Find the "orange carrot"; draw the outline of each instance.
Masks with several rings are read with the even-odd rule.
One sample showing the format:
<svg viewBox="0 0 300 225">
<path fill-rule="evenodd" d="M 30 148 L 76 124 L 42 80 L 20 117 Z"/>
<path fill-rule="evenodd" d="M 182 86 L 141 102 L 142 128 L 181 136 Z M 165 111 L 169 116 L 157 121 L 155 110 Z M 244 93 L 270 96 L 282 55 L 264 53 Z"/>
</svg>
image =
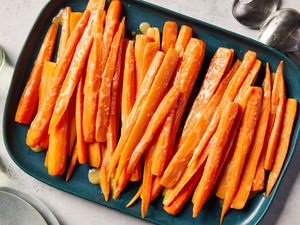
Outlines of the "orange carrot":
<svg viewBox="0 0 300 225">
<path fill-rule="evenodd" d="M 103 37 L 103 46 L 101 71 L 104 71 L 109 54 L 111 50 L 110 49 L 115 35 L 117 31 L 119 26 L 119 22 L 121 11 L 121 1 L 117 0 L 113 0 L 109 5 L 106 16 L 104 32 Z"/>
<path fill-rule="evenodd" d="M 76 141 L 76 134 L 77 136 L 76 129 L 76 94 L 74 94 L 71 99 L 70 104 L 68 110 L 68 129 L 69 135 L 68 133 L 69 140 L 68 138 L 69 148 L 68 155 L 71 156 L 74 145 Z"/>
<path fill-rule="evenodd" d="M 160 47 L 160 45 L 158 43 L 154 42 L 148 42 L 145 47 L 143 52 L 141 69 L 142 79 L 142 81 L 145 76 L 154 57 L 157 52 L 159 51 Z M 139 70 L 138 68 L 137 71 Z"/>
<path fill-rule="evenodd" d="M 68 72 L 64 81 L 57 99 L 51 119 L 49 127 L 49 131 L 51 132 L 52 128 L 57 125 L 60 121 L 62 115 L 66 110 L 69 104 L 70 98 L 71 98 L 80 79 L 91 47 L 93 39 L 93 19 L 90 19 L 89 23 L 82 36 L 78 44 L 73 58 Z"/>
<path fill-rule="evenodd" d="M 160 68 L 163 61 L 164 57 L 165 54 L 159 51 L 156 55 L 152 62 L 150 67 L 144 80 L 141 88 L 142 92 L 140 94 L 137 98 L 131 111 L 131 112 L 126 120 L 126 124 L 122 129 L 122 134 L 120 138 L 117 146 L 110 163 L 109 172 L 109 177 L 111 177 L 114 173 L 120 158 L 125 145 L 133 127 L 135 125 L 136 121 L 141 109 L 141 107 L 145 101 L 146 98 L 151 88 L 153 82 Z"/>
<path fill-rule="evenodd" d="M 48 149 L 49 143 L 49 135 L 45 135 L 47 136 L 44 136 L 40 144 L 40 147 L 44 149 Z"/>
<path fill-rule="evenodd" d="M 188 135 L 197 119 L 196 115 L 200 113 L 200 111 L 204 109 L 216 90 L 223 76 L 225 75 L 226 69 L 229 65 L 230 60 L 233 56 L 234 53 L 233 50 L 224 48 L 219 48 L 214 55 L 212 59 L 205 77 L 198 95 L 193 104 L 192 108 L 186 121 L 182 135 L 181 140 L 185 140 L 187 135 Z"/>
<path fill-rule="evenodd" d="M 106 1 L 104 0 L 89 0 L 88 4 L 87 5 L 86 9 L 92 12 L 93 12 L 100 9 L 102 12 L 105 6 Z"/>
<path fill-rule="evenodd" d="M 282 60 L 277 69 L 274 82 L 274 85 L 273 89 L 278 89 L 274 91 L 272 89 L 272 104 L 271 109 L 274 114 L 275 118 L 273 127 L 269 138 L 268 145 L 266 152 L 266 156 L 264 168 L 267 170 L 271 170 L 273 165 L 273 163 L 275 156 L 281 127 L 285 104 L 285 87 L 284 80 L 282 72 L 282 68 L 283 62 Z M 278 103 L 275 107 L 277 108 L 275 110 L 274 108 L 274 104 L 276 104 L 276 98 Z M 276 96 L 277 90 L 278 92 L 278 96 Z M 275 112 L 273 111 L 276 110 Z"/>
<path fill-rule="evenodd" d="M 174 48 L 176 43 L 178 31 L 178 28 L 177 23 L 170 21 L 166 21 L 164 25 L 163 31 L 162 42 L 162 50 L 163 52 L 167 52 L 169 48 Z"/>
<path fill-rule="evenodd" d="M 268 198 L 279 176 L 285 160 L 287 154 L 290 141 L 295 118 L 297 109 L 297 101 L 294 99 L 287 99 L 285 112 L 283 117 L 283 121 L 282 128 L 278 144 L 278 147 L 273 166 L 268 179 L 266 191 L 266 195 Z"/>
<path fill-rule="evenodd" d="M 126 206 L 126 208 L 128 208 L 132 206 L 140 196 L 142 192 L 142 185 L 141 185 L 137 192 L 134 196 Z"/>
<path fill-rule="evenodd" d="M 122 129 L 124 128 L 128 117 L 133 107 L 135 101 L 136 93 L 135 69 L 134 43 L 133 41 L 129 41 L 127 45 L 125 58 L 124 73 L 123 81 L 122 96 L 122 108 L 121 115 L 122 125 Z"/>
<path fill-rule="evenodd" d="M 252 191 L 256 192 L 261 191 L 265 188 L 266 177 L 266 173 L 264 168 L 265 156 L 264 152 L 262 152 L 258 163 L 252 185 L 251 190 Z"/>
<path fill-rule="evenodd" d="M 29 146 L 34 147 L 40 142 L 43 136 L 47 133 L 49 124 L 56 101 L 60 91 L 60 88 L 64 80 L 67 73 L 75 51 L 78 42 L 88 22 L 90 15 L 90 11 L 85 11 L 83 15 L 77 25 L 75 29 L 72 33 L 69 39 L 65 53 L 61 60 L 57 65 L 55 71 L 52 81 L 49 85 L 49 92 L 50 94 L 46 96 L 44 101 L 37 113 L 29 128 L 26 140 L 26 144 Z"/>
<path fill-rule="evenodd" d="M 70 181 L 69 180 L 73 173 L 75 169 L 76 165 L 78 161 L 78 150 L 76 145 L 75 145 L 73 150 L 69 166 L 67 172 L 66 181 Z"/>
<path fill-rule="evenodd" d="M 50 134 L 49 141 L 48 157 L 47 161 L 48 165 L 48 171 L 49 175 L 55 176 L 62 175 L 65 171 L 67 159 L 68 151 L 68 116 L 66 112 L 63 116 L 61 123 L 57 126 L 56 125 Z"/>
<path fill-rule="evenodd" d="M 135 52 L 136 73 L 136 77 L 137 93 L 139 93 L 141 89 L 141 87 L 144 77 L 144 72 L 142 65 L 143 67 L 143 60 L 145 48 L 150 39 L 147 35 L 137 34 L 139 35 L 136 35 L 134 50 Z M 155 43 L 154 46 L 156 46 Z M 148 63 L 147 64 L 148 66 Z"/>
<path fill-rule="evenodd" d="M 168 214 L 175 215 L 179 213 L 182 208 L 188 200 L 192 194 L 202 175 L 204 166 L 202 166 L 187 184 L 176 197 L 169 205 L 164 205 L 164 209 Z"/>
<path fill-rule="evenodd" d="M 213 138 L 212 137 L 212 142 L 210 150 L 208 154 L 208 158 L 206 163 L 202 177 L 198 185 L 194 194 L 193 201 L 194 205 L 193 210 L 193 217 L 196 217 L 201 210 L 213 186 L 215 180 L 217 176 L 217 172 L 220 165 L 221 158 L 227 142 L 229 135 L 231 129 L 238 114 L 239 110 L 239 104 L 231 102 L 226 107 L 222 115 L 219 123 L 218 128 Z"/>
<path fill-rule="evenodd" d="M 127 167 L 130 158 L 129 158 L 134 149 L 143 135 L 143 131 L 147 126 L 151 117 L 155 111 L 159 103 L 160 102 L 172 76 L 179 58 L 179 55 L 175 49 L 169 49 L 157 74 L 149 92 L 142 106 L 136 122 L 124 147 L 115 176 L 115 181 L 118 181 L 122 171 Z"/>
<path fill-rule="evenodd" d="M 252 94 L 249 98 L 239 132 L 235 149 L 234 150 L 233 156 L 230 162 L 228 170 L 226 172 L 230 173 L 228 184 L 225 195 L 224 202 L 221 215 L 221 223 L 222 223 L 224 216 L 231 204 L 236 193 L 247 153 L 251 145 L 254 135 L 255 128 L 261 111 L 262 93 L 262 89 L 254 86 Z"/>
<path fill-rule="evenodd" d="M 119 126 L 121 111 L 121 105 L 122 83 L 123 79 L 124 63 L 124 37 L 123 35 L 120 45 L 117 58 L 117 63 L 114 74 L 112 83 L 111 92 L 111 97 L 110 112 L 106 140 L 107 138 L 107 150 L 112 154 L 114 151 L 116 147 L 118 139 L 119 133 Z"/>
<path fill-rule="evenodd" d="M 76 128 L 77 142 L 78 156 L 78 160 L 80 164 L 83 164 L 87 162 L 88 161 L 87 148 L 86 144 L 84 140 L 83 133 L 82 121 L 83 107 L 83 77 L 81 77 L 81 78 L 78 85 L 76 95 L 76 107 L 75 112 Z"/>
<path fill-rule="evenodd" d="M 183 56 L 185 49 L 189 41 L 192 36 L 193 31 L 192 28 L 188 27 L 189 26 L 182 25 L 179 32 L 178 37 L 175 44 L 175 50 L 177 50 L 180 54 L 181 58 Z"/>
<path fill-rule="evenodd" d="M 141 161 L 139 161 L 136 166 L 133 172 L 130 177 L 130 181 L 133 182 L 134 182 L 138 181 L 142 179 L 142 165 Z"/>
<path fill-rule="evenodd" d="M 45 168 L 48 168 L 48 161 L 49 155 L 49 151 L 47 151 L 46 154 L 44 164 Z"/>
<path fill-rule="evenodd" d="M 38 105 L 38 99 L 39 87 L 41 79 L 43 67 L 45 61 L 50 61 L 52 56 L 55 45 L 57 35 L 58 31 L 58 24 L 55 22 L 50 26 L 44 39 L 33 67 L 28 81 L 25 87 L 20 100 L 15 117 L 15 121 L 19 123 L 25 124 L 29 124 L 35 115 Z M 34 147 L 38 144 L 40 140 L 33 145 L 28 146 Z"/>
<path fill-rule="evenodd" d="M 102 160 L 100 167 L 100 184 L 103 195 L 104 195 L 105 201 L 107 201 L 109 200 L 110 188 L 109 180 L 107 176 L 108 174 L 108 165 L 110 157 L 109 153 L 105 147 L 106 146 L 102 143 L 100 143 L 101 152 Z"/>
<path fill-rule="evenodd" d="M 60 38 L 58 51 L 57 56 L 57 62 L 59 62 L 63 56 L 66 49 L 67 44 L 70 34 L 70 19 L 71 13 L 72 11 L 70 7 L 66 7 L 62 12 L 59 19 L 61 21 L 59 21 L 62 27 L 61 28 L 61 33 Z"/>
<path fill-rule="evenodd" d="M 88 162 L 89 166 L 96 168 L 98 168 L 100 167 L 101 159 L 101 144 L 97 142 L 93 142 L 95 143 L 88 143 Z"/>
<path fill-rule="evenodd" d="M 96 141 L 101 142 L 105 142 L 106 140 L 108 125 L 110 112 L 111 96 L 112 91 L 111 89 L 113 78 L 115 72 L 118 53 L 120 44 L 123 43 L 124 34 L 125 30 L 125 19 L 124 17 L 114 38 L 109 55 L 105 69 L 103 73 L 102 78 L 101 86 L 99 91 L 99 95 L 98 108 L 96 120 Z"/>
<path fill-rule="evenodd" d="M 84 140 L 87 142 L 95 142 L 95 130 L 96 118 L 98 102 L 98 94 L 101 82 L 101 64 L 102 44 L 103 38 L 102 15 L 102 11 L 98 10 L 96 19 L 94 25 L 94 38 L 90 54 L 88 59 L 86 75 L 84 86 L 84 94 L 83 117 L 83 128 Z"/>
<path fill-rule="evenodd" d="M 263 85 L 264 94 L 262 106 L 262 110 L 255 133 L 255 137 L 251 148 L 249 152 L 249 156 L 247 156 L 247 161 L 245 167 L 238 190 L 232 203 L 230 208 L 240 209 L 244 208 L 245 205 L 250 193 L 254 178 L 257 166 L 261 153 L 263 146 L 267 128 L 267 122 L 269 117 L 271 96 L 271 76 L 270 71 L 268 63 L 266 67 L 266 72 L 265 79 Z"/>
<path fill-rule="evenodd" d="M 69 27 L 70 31 L 70 35 L 72 33 L 76 26 L 78 22 L 81 18 L 82 17 L 82 13 L 80 12 L 72 12 L 70 16 L 70 29 Z"/>
<path fill-rule="evenodd" d="M 147 31 L 147 36 L 154 40 L 154 42 L 160 45 L 160 32 L 158 28 L 156 27 L 150 27 Z"/>
</svg>

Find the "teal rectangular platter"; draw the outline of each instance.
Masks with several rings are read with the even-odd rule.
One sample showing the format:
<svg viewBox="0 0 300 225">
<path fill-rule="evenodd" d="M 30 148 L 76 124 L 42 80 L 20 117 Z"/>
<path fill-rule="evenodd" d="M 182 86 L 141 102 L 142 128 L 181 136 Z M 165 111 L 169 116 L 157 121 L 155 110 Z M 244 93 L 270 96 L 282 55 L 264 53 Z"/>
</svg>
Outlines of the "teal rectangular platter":
<svg viewBox="0 0 300 225">
<path fill-rule="evenodd" d="M 77 168 L 70 182 L 66 183 L 64 177 L 50 177 L 43 165 L 45 153 L 34 153 L 24 144 L 28 127 L 14 122 L 14 118 L 18 103 L 29 76 L 31 70 L 44 36 L 52 19 L 62 7 L 71 6 L 74 11 L 84 11 L 88 0 L 55 0 L 48 3 L 42 11 L 36 21 L 24 45 L 15 68 L 6 103 L 3 122 L 3 135 L 7 150 L 9 154 L 16 164 L 28 174 L 45 183 L 71 194 L 96 203 L 122 212 L 126 214 L 140 218 L 140 201 L 128 210 L 125 206 L 137 191 L 139 184 L 130 183 L 119 200 L 110 200 L 105 202 L 99 186 L 90 184 L 87 177 L 89 167 L 83 164 Z M 122 13 L 126 18 L 126 36 L 131 39 L 132 31 L 138 32 L 139 23 L 146 21 L 162 30 L 163 25 L 166 20 L 176 21 L 180 27 L 183 23 L 193 28 L 194 36 L 206 42 L 207 45 L 204 62 L 190 100 L 189 108 L 193 99 L 196 95 L 211 58 L 218 47 L 234 48 L 236 57 L 241 59 L 247 50 L 256 51 L 264 66 L 269 61 L 274 72 L 280 60 L 285 60 L 284 71 L 287 92 L 287 96 L 300 100 L 300 81 L 299 70 L 287 57 L 274 49 L 258 42 L 234 33 L 203 22 L 142 1 L 124 0 Z M 266 212 L 274 198 L 284 175 L 295 151 L 299 147 L 298 140 L 300 123 L 298 112 L 289 151 L 281 175 L 270 197 L 266 198 L 262 192 L 249 201 L 244 210 L 231 210 L 224 220 L 223 225 L 257 225 Z M 146 220 L 155 224 L 168 225 L 191 225 L 195 224 L 208 225 L 218 225 L 221 211 L 219 200 L 214 197 L 209 200 L 197 218 L 192 219 L 192 205 L 189 203 L 185 206 L 180 214 L 174 217 L 167 214 L 162 208 L 162 198 L 161 196 L 150 205 Z M 259 73 L 258 83 L 262 81 L 264 68 Z"/>
</svg>

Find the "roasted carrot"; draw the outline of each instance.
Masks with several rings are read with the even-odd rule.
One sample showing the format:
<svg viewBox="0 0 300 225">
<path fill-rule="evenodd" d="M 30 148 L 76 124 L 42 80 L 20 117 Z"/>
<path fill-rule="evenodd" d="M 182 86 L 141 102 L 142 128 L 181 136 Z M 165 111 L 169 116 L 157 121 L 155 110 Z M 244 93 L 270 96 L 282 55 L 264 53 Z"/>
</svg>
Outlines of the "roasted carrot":
<svg viewBox="0 0 300 225">
<path fill-rule="evenodd" d="M 154 42 L 148 42 L 145 47 L 143 52 L 142 61 L 141 69 L 142 79 L 144 78 L 154 57 L 157 52 L 159 51 L 160 47 L 160 46 L 158 43 Z M 137 71 L 139 70 L 138 68 Z"/>
<path fill-rule="evenodd" d="M 124 128 L 128 117 L 133 107 L 135 101 L 136 95 L 136 90 L 135 69 L 135 64 L 134 47 L 134 43 L 133 41 L 129 41 L 127 45 L 125 57 L 124 74 L 123 80 L 122 97 L 122 107 L 121 115 L 122 125 L 122 129 Z"/>
<path fill-rule="evenodd" d="M 193 31 L 192 28 L 188 27 L 189 26 L 182 25 L 179 32 L 175 45 L 175 50 L 176 50 L 180 53 L 180 57 L 182 57 L 184 53 L 186 47 L 189 41 L 192 36 Z"/>
<path fill-rule="evenodd" d="M 143 65 L 143 60 L 145 48 L 150 39 L 147 35 L 137 34 L 139 35 L 136 35 L 134 50 L 135 54 L 136 72 L 136 80 L 137 90 L 137 94 L 140 92 L 142 83 L 144 78 L 144 72 L 145 72 L 142 67 Z M 154 46 L 156 46 L 155 43 Z M 148 66 L 148 63 L 147 64 Z"/>
<path fill-rule="evenodd" d="M 72 33 L 76 26 L 78 22 L 81 18 L 82 17 L 82 13 L 80 12 L 72 12 L 70 16 L 70 29 L 69 27 L 70 31 L 70 35 Z"/>
<path fill-rule="evenodd" d="M 246 157 L 254 137 L 254 133 L 258 119 L 260 115 L 261 109 L 262 96 L 262 92 L 261 88 L 253 87 L 253 91 L 251 96 L 249 97 L 242 122 L 240 127 L 236 145 L 232 158 L 230 161 L 228 170 L 226 171 L 230 174 L 224 200 L 221 216 L 221 224 L 224 217 L 233 200 L 238 187 L 245 160 Z"/>
<path fill-rule="evenodd" d="M 119 26 L 119 22 L 121 11 L 121 1 L 117 0 L 113 0 L 109 5 L 106 16 L 104 32 L 103 37 L 103 50 L 101 67 L 102 67 L 101 71 L 104 71 L 111 47 L 114 37 L 117 31 Z"/>
<path fill-rule="evenodd" d="M 47 136 L 44 136 L 40 144 L 40 147 L 43 149 L 48 149 L 49 143 L 49 135 L 45 135 Z"/>
<path fill-rule="evenodd" d="M 145 160 L 143 174 L 142 189 L 141 196 L 142 200 L 141 207 L 141 215 L 143 219 L 146 216 L 148 208 L 149 205 L 151 200 L 151 196 L 152 182 L 153 176 L 151 172 L 151 166 L 153 159 L 153 152 L 155 145 L 153 145 L 146 151 L 145 156 Z"/>
<path fill-rule="evenodd" d="M 164 25 L 163 31 L 162 42 L 162 50 L 163 52 L 167 52 L 169 48 L 174 48 L 176 43 L 178 31 L 178 27 L 176 22 L 170 21 L 166 21 Z"/>
<path fill-rule="evenodd" d="M 143 131 L 147 126 L 151 117 L 155 111 L 159 103 L 160 102 L 172 76 L 179 58 L 179 55 L 175 49 L 169 49 L 156 76 L 154 81 L 148 94 L 142 106 L 136 122 L 124 147 L 118 166 L 115 177 L 115 181 L 119 181 L 118 180 L 124 168 L 126 168 L 129 162 L 130 156 L 134 150 L 140 139 L 143 135 Z"/>
<path fill-rule="evenodd" d="M 46 169 L 47 167 L 48 169 L 48 161 L 49 155 L 49 151 L 47 151 L 45 157 L 44 165 Z"/>
<path fill-rule="evenodd" d="M 101 64 L 102 44 L 103 38 L 102 15 L 102 11 L 98 10 L 94 25 L 94 38 L 90 54 L 88 59 L 86 75 L 84 86 L 84 94 L 83 117 L 83 128 L 84 140 L 87 142 L 95 142 L 95 128 L 97 111 L 98 101 L 98 94 L 101 83 Z"/>
<path fill-rule="evenodd" d="M 108 174 L 108 165 L 110 157 L 109 153 L 105 147 L 106 146 L 102 143 L 100 143 L 101 152 L 102 160 L 100 167 L 100 183 L 101 189 L 103 193 L 106 202 L 107 201 L 109 200 L 110 188 L 109 180 L 107 176 Z"/>
<path fill-rule="evenodd" d="M 71 13 L 72 11 L 70 7 L 66 7 L 62 12 L 59 19 L 58 19 L 61 25 L 61 32 L 60 37 L 59 46 L 57 54 L 57 60 L 55 61 L 59 62 L 63 56 L 64 53 L 66 49 L 68 40 L 70 35 L 70 19 Z"/>
<path fill-rule="evenodd" d="M 142 192 L 142 185 L 141 185 L 137 192 L 134 196 L 126 206 L 126 208 L 128 208 L 132 206 L 140 196 Z"/>
<path fill-rule="evenodd" d="M 68 153 L 68 115 L 66 112 L 63 116 L 61 123 L 57 126 L 56 125 L 50 134 L 49 139 L 48 157 L 47 161 L 48 167 L 48 171 L 49 175 L 56 176 L 62 175 L 65 171 Z"/>
<path fill-rule="evenodd" d="M 66 110 L 69 104 L 69 102 L 73 94 L 80 79 L 86 63 L 86 60 L 88 56 L 93 39 L 93 19 L 91 18 L 78 44 L 73 58 L 69 69 L 65 79 L 63 83 L 55 105 L 53 113 L 51 119 L 49 127 L 49 131 L 51 132 L 52 128 L 57 125 L 60 121 L 62 115 Z"/>
<path fill-rule="evenodd" d="M 197 119 L 196 115 L 200 113 L 200 111 L 204 109 L 216 90 L 222 78 L 226 72 L 226 68 L 232 65 L 228 65 L 234 53 L 233 50 L 225 48 L 219 48 L 214 55 L 212 59 L 207 72 L 198 95 L 194 102 L 187 119 L 184 128 L 182 135 L 181 140 L 185 140 L 187 135 L 188 135 Z"/>
<path fill-rule="evenodd" d="M 76 130 L 77 142 L 78 156 L 78 160 L 80 164 L 83 164 L 87 162 L 88 160 L 87 148 L 86 143 L 84 140 L 83 133 L 82 121 L 83 109 L 83 77 L 81 77 L 81 78 L 78 85 L 76 93 L 76 105 L 75 110 Z"/>
<path fill-rule="evenodd" d="M 268 198 L 279 176 L 285 160 L 288 150 L 292 131 L 296 114 L 297 108 L 297 101 L 294 99 L 287 99 L 286 106 L 283 118 L 282 128 L 278 144 L 278 148 L 276 154 L 274 162 L 274 164 L 270 173 L 269 176 L 266 189 L 266 195 Z"/>
<path fill-rule="evenodd" d="M 218 168 L 219 168 L 222 155 L 229 137 L 230 131 L 238 114 L 239 110 L 239 104 L 231 102 L 226 107 L 222 115 L 219 123 L 218 128 L 213 138 L 212 137 L 212 142 L 210 150 L 208 154 L 208 158 L 204 169 L 202 177 L 198 185 L 194 194 L 193 201 L 194 205 L 193 210 L 193 217 L 196 217 L 198 215 L 207 199 L 212 188 L 217 175 Z"/>
<path fill-rule="evenodd" d="M 78 161 L 78 150 L 76 145 L 75 143 L 72 153 L 69 165 L 67 172 L 66 179 L 66 181 L 70 181 L 69 180 L 73 173 L 75 169 L 76 165 Z"/>
<path fill-rule="evenodd" d="M 254 84 L 256 80 L 259 70 L 261 66 L 261 62 L 260 60 L 256 60 L 246 79 L 243 83 L 236 97 L 235 98 L 235 102 L 239 102 L 246 92 L 247 92 L 248 88 Z"/>
<path fill-rule="evenodd" d="M 90 11 L 85 11 L 83 15 L 77 25 L 75 29 L 72 33 L 69 39 L 65 53 L 61 60 L 57 65 L 55 71 L 52 81 L 49 85 L 49 92 L 50 94 L 46 96 L 44 101 L 37 113 L 29 128 L 26 140 L 26 144 L 29 146 L 34 147 L 39 143 L 43 136 L 47 133 L 49 124 L 56 101 L 60 91 L 60 88 L 64 80 L 67 73 L 75 51 L 78 42 L 88 22 L 90 15 Z"/>
<path fill-rule="evenodd" d="M 103 11 L 103 10 L 105 6 L 106 1 L 104 0 L 89 0 L 87 5 L 86 9 L 92 12 L 93 12 L 98 10 Z"/>
<path fill-rule="evenodd" d="M 116 147 L 118 139 L 119 134 L 119 130 L 121 111 L 121 105 L 122 83 L 123 79 L 124 63 L 124 45 L 125 45 L 124 41 L 124 37 L 123 35 L 120 45 L 117 58 L 117 63 L 114 74 L 112 83 L 111 92 L 111 97 L 110 112 L 108 124 L 107 135 L 106 140 L 107 138 L 107 151 L 108 151 L 112 154 L 114 151 Z"/>
<path fill-rule="evenodd" d="M 252 145 L 249 151 L 249 155 L 246 162 L 245 167 L 238 190 L 232 203 L 230 208 L 240 209 L 244 208 L 246 202 L 249 196 L 253 182 L 257 166 L 261 153 L 263 146 L 267 128 L 267 122 L 269 117 L 271 97 L 271 76 L 269 66 L 267 63 L 266 68 L 266 73 L 263 85 L 264 94 L 262 106 L 262 110 L 255 133 L 255 137 Z"/>
<path fill-rule="evenodd" d="M 68 138 L 69 148 L 68 155 L 71 156 L 74 145 L 76 141 L 76 135 L 77 137 L 76 128 L 76 93 L 72 96 L 68 110 L 68 129 L 69 135 L 68 133 L 69 140 Z"/>
<path fill-rule="evenodd" d="M 146 77 L 143 82 L 140 95 L 138 96 L 137 97 L 131 112 L 126 120 L 126 124 L 122 129 L 122 133 L 114 153 L 111 160 L 109 170 L 109 177 L 111 177 L 114 173 L 120 158 L 125 145 L 130 134 L 136 122 L 138 116 L 140 112 L 142 106 L 145 101 L 146 97 L 147 97 L 152 86 L 154 80 L 160 68 L 163 61 L 165 55 L 163 52 L 159 51 L 154 58 L 148 71 Z"/>
<path fill-rule="evenodd" d="M 99 168 L 101 163 L 101 144 L 97 142 L 93 142 L 95 143 L 88 143 L 88 162 L 89 166 L 96 168 Z"/>
<path fill-rule="evenodd" d="M 154 40 L 155 43 L 159 44 L 160 47 L 160 32 L 158 28 L 156 27 L 150 27 L 147 31 L 147 36 Z"/>
<path fill-rule="evenodd" d="M 180 212 L 180 211 L 185 204 L 188 200 L 192 194 L 200 179 L 203 173 L 203 169 L 204 167 L 202 166 L 187 184 L 170 204 L 166 205 L 164 205 L 164 209 L 168 214 L 175 215 Z"/>
<path fill-rule="evenodd" d="M 131 173 L 130 180 L 131 182 L 135 182 L 141 180 L 142 178 L 143 173 L 142 172 L 142 163 L 143 162 L 139 161 L 136 166 L 132 174 Z"/>
<path fill-rule="evenodd" d="M 252 191 L 256 192 L 261 191 L 265 188 L 266 176 L 266 172 L 264 168 L 265 156 L 264 152 L 262 152 L 258 163 L 252 185 L 251 190 Z"/>
<path fill-rule="evenodd" d="M 273 89 L 278 89 L 273 91 L 272 92 L 272 103 L 271 110 L 273 114 L 274 112 L 274 104 L 276 104 L 276 97 L 278 102 L 278 103 L 276 107 L 274 124 L 272 129 L 268 143 L 268 146 L 266 152 L 266 156 L 264 168 L 267 170 L 271 170 L 273 165 L 273 162 L 275 157 L 277 146 L 278 141 L 281 127 L 285 104 L 286 95 L 285 94 L 285 87 L 284 80 L 282 72 L 283 61 L 281 61 L 277 69 L 275 76 L 274 85 Z M 276 96 L 277 91 L 279 91 L 278 92 L 278 96 Z"/>
<path fill-rule="evenodd" d="M 34 117 L 36 113 L 38 105 L 38 99 L 39 87 L 41 79 L 43 67 L 45 61 L 50 61 L 52 56 L 55 45 L 57 35 L 58 31 L 58 24 L 55 22 L 50 26 L 44 39 L 33 67 L 28 81 L 25 87 L 20 100 L 15 117 L 15 121 L 19 123 L 25 124 L 29 124 Z M 34 144 L 28 146 L 34 147 L 38 144 L 40 140 Z"/>
<path fill-rule="evenodd" d="M 125 19 L 124 17 L 114 38 L 109 55 L 105 69 L 103 73 L 102 78 L 101 86 L 99 92 L 99 97 L 97 114 L 96 121 L 96 141 L 100 142 L 104 142 L 106 141 L 108 125 L 110 112 L 111 96 L 112 91 L 111 88 L 116 67 L 118 53 L 120 44 L 123 44 L 125 28 Z"/>
</svg>

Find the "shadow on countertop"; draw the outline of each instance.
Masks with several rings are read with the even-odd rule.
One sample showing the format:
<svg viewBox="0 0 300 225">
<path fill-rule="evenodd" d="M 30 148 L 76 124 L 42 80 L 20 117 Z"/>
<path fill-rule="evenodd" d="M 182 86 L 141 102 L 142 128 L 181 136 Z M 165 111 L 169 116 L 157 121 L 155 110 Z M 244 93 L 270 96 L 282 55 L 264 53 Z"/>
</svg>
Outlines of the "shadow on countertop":
<svg viewBox="0 0 300 225">
<path fill-rule="evenodd" d="M 287 170 L 285 175 L 276 194 L 272 204 L 266 214 L 262 220 L 259 224 L 260 225 L 270 225 L 270 224 L 274 225 L 278 224 L 278 220 L 283 212 L 283 208 L 284 208 L 287 201 L 290 196 L 293 187 L 296 181 L 299 176 L 300 154 L 300 144 L 299 141 L 295 152 L 292 158 L 290 165 Z"/>
</svg>

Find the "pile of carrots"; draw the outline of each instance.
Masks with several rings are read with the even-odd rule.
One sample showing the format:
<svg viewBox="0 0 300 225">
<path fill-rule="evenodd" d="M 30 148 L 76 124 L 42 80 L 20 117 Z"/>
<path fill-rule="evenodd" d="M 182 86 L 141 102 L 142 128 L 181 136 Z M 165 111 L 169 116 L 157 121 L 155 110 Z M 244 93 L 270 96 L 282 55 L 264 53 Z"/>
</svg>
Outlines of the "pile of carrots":
<svg viewBox="0 0 300 225">
<path fill-rule="evenodd" d="M 70 7 L 64 8 L 54 19 L 48 30 L 19 103 L 15 118 L 15 122 L 30 125 L 25 143 L 36 151 L 47 150 L 45 162 L 49 174 L 55 176 L 63 175 L 67 171 L 67 181 L 77 165 L 87 163 L 92 167 L 100 169 L 100 183 L 105 199 L 109 200 L 110 192 L 116 200 L 130 181 L 141 181 L 140 189 L 130 203 L 128 207 L 141 197 L 141 210 L 142 218 L 146 216 L 149 204 L 164 190 L 164 208 L 169 214 L 176 215 L 192 195 L 193 217 L 198 215 L 207 199 L 214 195 L 224 200 L 222 208 L 221 222 L 229 208 L 242 209 L 245 205 L 251 192 L 257 192 L 265 189 L 268 197 L 282 169 L 287 152 L 297 108 L 297 100 L 286 98 L 282 61 L 278 67 L 276 73 L 272 75 L 267 63 L 264 81 L 262 87 L 253 87 L 262 63 L 251 50 L 246 53 L 243 59 L 234 61 L 234 49 L 219 48 L 213 56 L 198 95 L 193 104 L 186 121 L 182 120 L 190 95 L 201 68 L 205 53 L 205 42 L 192 37 L 193 29 L 184 25 L 179 29 L 175 22 L 167 21 L 164 26 L 161 39 L 159 28 L 151 27 L 143 34 L 137 34 L 134 40 L 126 40 L 125 35 L 125 18 L 120 18 L 122 6 L 120 0 L 113 0 L 105 11 L 105 0 L 90 0 L 84 13 L 72 12 Z M 52 59 L 59 27 L 61 27 L 57 57 Z M 266 175 L 269 170 L 268 180 Z"/>
</svg>

